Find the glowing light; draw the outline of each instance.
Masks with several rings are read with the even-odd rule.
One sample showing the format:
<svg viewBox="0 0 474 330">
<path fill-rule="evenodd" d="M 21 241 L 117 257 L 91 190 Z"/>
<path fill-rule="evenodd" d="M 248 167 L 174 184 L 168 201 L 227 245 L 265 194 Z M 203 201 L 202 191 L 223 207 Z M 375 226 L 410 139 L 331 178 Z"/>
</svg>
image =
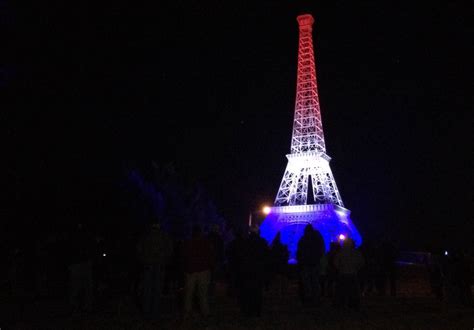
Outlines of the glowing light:
<svg viewBox="0 0 474 330">
<path fill-rule="evenodd" d="M 271 211 L 271 207 L 267 206 L 264 206 L 262 209 L 263 214 L 268 215 Z"/>
<path fill-rule="evenodd" d="M 444 251 L 444 255 L 447 256 L 448 256 L 448 251 Z"/>
<path fill-rule="evenodd" d="M 340 241 L 344 241 L 346 238 L 347 237 L 343 234 L 340 234 L 338 237 Z"/>
<path fill-rule="evenodd" d="M 106 253 L 103 253 L 102 256 L 105 257 L 106 257 Z"/>
</svg>

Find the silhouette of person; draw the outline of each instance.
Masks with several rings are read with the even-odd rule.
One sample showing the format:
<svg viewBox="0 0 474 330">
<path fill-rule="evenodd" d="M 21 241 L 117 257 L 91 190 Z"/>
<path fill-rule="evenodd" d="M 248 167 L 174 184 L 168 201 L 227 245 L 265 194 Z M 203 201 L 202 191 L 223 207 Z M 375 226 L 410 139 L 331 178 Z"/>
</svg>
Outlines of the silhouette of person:
<svg viewBox="0 0 474 330">
<path fill-rule="evenodd" d="M 352 309 L 358 310 L 360 306 L 360 302 L 359 285 L 357 275 L 364 263 L 363 255 L 359 251 L 355 249 L 353 240 L 347 237 L 343 242 L 341 251 L 336 256 L 334 262 L 335 266 L 338 271 L 338 280 L 336 289 L 337 299 L 337 305 L 340 307 L 348 307 Z"/>
<path fill-rule="evenodd" d="M 465 252 L 460 252 L 459 258 L 457 266 L 458 276 L 459 282 L 460 298 L 461 304 L 467 307 L 472 307 L 473 303 L 471 287 L 473 276 L 471 269 L 472 265 L 469 258 L 468 254 Z"/>
<path fill-rule="evenodd" d="M 70 292 L 69 296 L 71 307 L 75 313 L 79 312 L 90 311 L 92 307 L 93 299 L 93 285 L 92 264 L 95 253 L 95 243 L 91 235 L 86 232 L 82 224 L 78 224 L 76 229 L 72 234 L 69 242 L 70 246 L 69 263 L 69 268 Z"/>
<path fill-rule="evenodd" d="M 209 287 L 211 272 L 215 264 L 215 253 L 212 244 L 207 238 L 203 236 L 201 229 L 199 225 L 195 225 L 192 230 L 192 237 L 183 243 L 183 250 L 182 254 L 185 277 L 184 317 L 188 318 L 191 314 L 194 293 L 197 287 L 197 295 L 202 315 L 205 317 L 209 316 L 209 306 L 208 301 Z"/>
<path fill-rule="evenodd" d="M 328 256 L 327 254 L 323 254 L 320 260 L 319 283 L 320 283 L 321 293 L 321 297 L 323 297 L 327 295 L 328 291 L 328 285 L 327 287 L 328 281 Z"/>
<path fill-rule="evenodd" d="M 387 240 L 382 243 L 383 259 L 383 272 L 385 275 L 385 283 L 388 281 L 391 296 L 394 297 L 396 296 L 397 286 L 397 267 L 396 263 L 398 255 L 397 249 L 391 241 Z"/>
<path fill-rule="evenodd" d="M 338 242 L 331 242 L 329 251 L 327 255 L 327 276 L 326 289 L 328 297 L 335 297 L 335 288 L 337 281 L 338 276 L 338 272 L 336 268 L 334 263 L 336 255 L 340 252 L 341 246 Z"/>
<path fill-rule="evenodd" d="M 47 288 L 48 277 L 50 270 L 50 266 L 51 262 L 50 258 L 51 254 L 49 250 L 49 243 L 50 237 L 42 233 L 37 236 L 35 251 L 35 265 L 34 267 L 35 271 L 36 293 L 39 297 L 43 297 L 47 295 L 48 287 Z"/>
<path fill-rule="evenodd" d="M 209 234 L 207 236 L 213 247 L 215 254 L 216 260 L 215 265 L 211 271 L 210 290 L 210 294 L 213 295 L 214 293 L 217 280 L 221 272 L 225 254 L 224 247 L 224 241 L 221 235 L 219 225 L 212 225 Z"/>
<path fill-rule="evenodd" d="M 266 277 L 266 270 L 268 263 L 268 247 L 265 240 L 259 236 L 258 227 L 252 226 L 248 238 L 243 242 L 241 251 L 238 253 L 239 257 L 240 271 L 239 285 L 240 293 L 240 307 L 243 315 L 249 317 L 257 317 L 261 316 L 263 300 L 263 289 Z"/>
<path fill-rule="evenodd" d="M 164 292 L 173 295 L 177 297 L 182 298 L 179 294 L 184 286 L 184 276 L 182 256 L 182 245 L 183 241 L 179 239 L 175 238 L 172 241 L 172 254 L 169 262 L 166 268 L 165 281 L 165 285 Z M 179 305 L 180 311 L 182 306 L 182 301 Z"/>
<path fill-rule="evenodd" d="M 375 288 L 377 267 L 377 263 L 376 256 L 374 250 L 374 245 L 369 241 L 360 246 L 360 251 L 365 261 L 364 265 L 359 272 L 359 276 L 360 290 L 362 295 L 368 295 L 372 293 Z"/>
<path fill-rule="evenodd" d="M 308 224 L 305 228 L 303 235 L 298 243 L 297 252 L 297 258 L 301 281 L 300 282 L 302 286 L 302 297 L 303 303 L 311 303 L 320 304 L 320 286 L 319 282 L 320 260 L 324 253 L 324 242 L 320 233 L 314 230 L 311 224 Z"/>
<path fill-rule="evenodd" d="M 160 301 L 164 280 L 165 269 L 172 252 L 172 242 L 168 235 L 162 231 L 159 224 L 155 222 L 149 232 L 140 239 L 137 245 L 137 251 L 138 257 L 143 266 L 143 283 L 142 306 L 145 317 L 155 318 L 159 316 L 161 311 Z"/>
<path fill-rule="evenodd" d="M 234 238 L 228 245 L 226 250 L 226 254 L 228 267 L 227 271 L 228 271 L 229 282 L 228 287 L 228 294 L 231 296 L 235 294 L 241 279 L 241 257 L 242 251 L 244 247 L 245 242 L 243 236 L 242 230 L 237 230 Z"/>
<path fill-rule="evenodd" d="M 465 306 L 472 306 L 472 300 L 471 285 L 472 277 L 470 267 L 467 256 L 459 251 L 455 251 L 448 257 L 447 270 L 446 296 L 448 303 L 461 304 Z"/>
<path fill-rule="evenodd" d="M 8 267 L 8 285 L 5 292 L 8 296 L 9 302 L 13 308 L 7 316 L 2 313 L 2 316 L 9 318 L 12 320 L 22 319 L 26 303 L 25 299 L 27 295 L 26 289 L 27 275 L 27 259 L 24 250 L 18 246 L 14 246 L 9 252 L 7 259 Z"/>
<path fill-rule="evenodd" d="M 376 262 L 375 279 L 375 284 L 379 295 L 385 296 L 388 282 L 389 285 L 391 297 L 396 295 L 397 270 L 396 263 L 397 255 L 397 251 L 394 245 L 390 241 L 386 240 L 383 240 L 376 245 L 374 254 Z"/>
<path fill-rule="evenodd" d="M 443 269 L 441 261 L 443 257 L 442 256 L 434 255 L 431 259 L 428 265 L 428 269 L 431 289 L 436 298 L 443 301 L 444 295 L 443 289 L 444 285 L 444 276 Z"/>
<path fill-rule="evenodd" d="M 284 295 L 286 291 L 288 284 L 288 266 L 289 252 L 287 247 L 281 243 L 281 234 L 282 233 L 278 232 L 271 245 L 270 256 L 270 268 L 273 273 L 273 276 L 276 287 L 276 292 L 280 297 Z"/>
</svg>

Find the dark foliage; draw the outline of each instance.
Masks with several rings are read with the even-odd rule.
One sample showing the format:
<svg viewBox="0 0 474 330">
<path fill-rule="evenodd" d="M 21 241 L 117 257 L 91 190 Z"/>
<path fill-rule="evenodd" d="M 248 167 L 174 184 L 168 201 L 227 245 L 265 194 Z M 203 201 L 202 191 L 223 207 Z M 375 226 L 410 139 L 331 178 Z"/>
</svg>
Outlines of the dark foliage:
<svg viewBox="0 0 474 330">
<path fill-rule="evenodd" d="M 141 223 L 159 222 L 168 232 L 179 237 L 188 235 L 192 226 L 197 223 L 206 228 L 213 224 L 221 224 L 224 220 L 218 212 L 214 202 L 207 193 L 204 187 L 198 183 L 191 182 L 180 176 L 172 165 L 161 166 L 154 163 L 148 178 L 140 169 L 136 168 L 127 170 L 122 187 L 124 202 L 131 212 L 131 216 Z"/>
</svg>

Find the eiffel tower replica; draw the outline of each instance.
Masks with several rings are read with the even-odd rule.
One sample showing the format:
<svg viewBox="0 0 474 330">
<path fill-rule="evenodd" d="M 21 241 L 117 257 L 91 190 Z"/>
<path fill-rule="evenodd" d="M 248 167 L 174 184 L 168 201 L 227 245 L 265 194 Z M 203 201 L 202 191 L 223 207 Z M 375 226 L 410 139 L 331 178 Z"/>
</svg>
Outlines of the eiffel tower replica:
<svg viewBox="0 0 474 330">
<path fill-rule="evenodd" d="M 312 37 L 312 27 L 314 20 L 310 14 L 305 14 L 297 17 L 299 28 L 299 42 L 296 97 L 291 146 L 291 153 L 287 155 L 288 163 L 275 200 L 274 205 L 260 227 L 261 236 L 270 243 L 280 231 L 282 243 L 288 246 L 290 253 L 290 262 L 294 261 L 297 245 L 306 225 L 310 224 L 323 235 L 327 251 L 331 242 L 338 241 L 350 237 L 355 241 L 356 245 L 360 245 L 362 240 L 360 235 L 349 217 L 350 211 L 345 208 L 329 165 L 330 158 L 326 153 L 326 149 L 321 118 L 316 76 L 315 62 Z"/>
</svg>

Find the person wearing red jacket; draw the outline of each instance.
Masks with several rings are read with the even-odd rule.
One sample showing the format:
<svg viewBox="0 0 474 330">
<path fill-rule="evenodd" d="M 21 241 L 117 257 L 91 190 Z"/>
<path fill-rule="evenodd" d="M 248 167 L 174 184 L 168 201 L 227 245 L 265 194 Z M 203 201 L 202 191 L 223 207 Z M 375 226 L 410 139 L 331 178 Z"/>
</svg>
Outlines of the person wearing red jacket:
<svg viewBox="0 0 474 330">
<path fill-rule="evenodd" d="M 215 263 L 215 253 L 211 242 L 205 237 L 203 235 L 200 227 L 197 225 L 193 227 L 191 239 L 184 242 L 182 254 L 183 258 L 183 265 L 185 276 L 184 317 L 189 317 L 191 312 L 194 292 L 197 288 L 197 295 L 202 315 L 206 318 L 209 314 L 208 294 L 210 279 L 210 275 Z"/>
</svg>

